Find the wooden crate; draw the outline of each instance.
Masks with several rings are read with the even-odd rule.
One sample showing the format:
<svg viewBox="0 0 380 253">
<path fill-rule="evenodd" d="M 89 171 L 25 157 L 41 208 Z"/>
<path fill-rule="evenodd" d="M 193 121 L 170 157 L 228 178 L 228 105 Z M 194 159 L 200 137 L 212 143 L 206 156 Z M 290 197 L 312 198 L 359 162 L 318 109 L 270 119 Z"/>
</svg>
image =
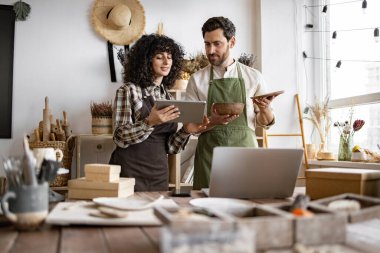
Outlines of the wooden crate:
<svg viewBox="0 0 380 253">
<path fill-rule="evenodd" d="M 262 205 L 257 205 L 253 207 L 251 212 L 246 214 L 242 217 L 235 217 L 236 221 L 240 224 L 248 226 L 252 230 L 256 232 L 256 249 L 262 250 L 274 248 L 292 247 L 294 240 L 293 216 L 286 212 L 282 210 L 274 208 L 270 206 Z"/>
<path fill-rule="evenodd" d="M 166 208 L 161 206 L 155 206 L 154 211 L 155 215 L 166 225 L 161 231 L 160 248 L 160 252 L 181 252 L 184 250 L 187 252 L 208 252 L 211 250 L 215 252 L 219 251 L 224 252 L 228 252 L 232 249 L 236 252 L 244 252 L 251 253 L 255 252 L 255 231 L 250 230 L 247 226 L 242 226 L 236 223 L 232 217 L 226 214 L 213 210 L 194 207 L 190 208 Z M 178 217 L 177 215 L 179 210 L 183 211 L 184 209 L 202 216 L 204 215 L 206 219 L 198 217 Z"/>
<path fill-rule="evenodd" d="M 332 212 L 325 208 L 310 203 L 307 208 L 308 211 L 314 213 L 314 217 L 297 217 L 293 216 L 294 236 L 294 242 L 309 245 L 311 245 L 341 243 L 345 241 L 346 233 L 347 215 L 345 214 Z M 289 202 L 289 204 L 283 204 L 275 205 L 275 207 L 290 214 L 292 206 Z"/>
<path fill-rule="evenodd" d="M 217 211 L 194 207 L 188 208 L 183 208 L 179 207 L 173 208 L 167 208 L 158 205 L 154 207 L 154 214 L 161 220 L 163 224 L 169 225 L 173 231 L 177 230 L 181 232 L 194 233 L 202 232 L 206 232 L 212 229 L 212 225 L 219 226 L 222 228 L 229 228 L 234 226 L 234 219 L 231 217 L 223 213 Z M 179 215 L 180 212 L 189 214 L 187 215 Z M 192 216 L 196 214 L 196 217 Z"/>
<path fill-rule="evenodd" d="M 327 208 L 328 204 L 333 201 L 338 200 L 355 200 L 359 202 L 361 207 L 360 211 L 349 212 L 347 216 L 348 222 L 355 223 L 364 221 L 377 218 L 380 218 L 380 198 L 376 198 L 354 194 L 342 194 L 326 198 L 320 199 L 312 202 L 315 204 L 322 207 Z"/>
</svg>

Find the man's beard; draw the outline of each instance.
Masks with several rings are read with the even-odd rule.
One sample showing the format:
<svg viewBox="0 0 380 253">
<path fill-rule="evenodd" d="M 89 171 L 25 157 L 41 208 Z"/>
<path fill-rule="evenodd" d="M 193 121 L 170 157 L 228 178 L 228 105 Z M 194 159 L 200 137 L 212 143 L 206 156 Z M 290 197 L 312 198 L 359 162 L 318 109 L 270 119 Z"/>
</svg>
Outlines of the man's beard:
<svg viewBox="0 0 380 253">
<path fill-rule="evenodd" d="M 212 55 L 207 55 L 208 58 L 211 64 L 215 66 L 220 66 L 225 62 L 229 55 L 229 49 L 227 46 L 227 51 L 224 53 L 222 55 L 220 59 L 210 60 L 210 56 Z"/>
</svg>

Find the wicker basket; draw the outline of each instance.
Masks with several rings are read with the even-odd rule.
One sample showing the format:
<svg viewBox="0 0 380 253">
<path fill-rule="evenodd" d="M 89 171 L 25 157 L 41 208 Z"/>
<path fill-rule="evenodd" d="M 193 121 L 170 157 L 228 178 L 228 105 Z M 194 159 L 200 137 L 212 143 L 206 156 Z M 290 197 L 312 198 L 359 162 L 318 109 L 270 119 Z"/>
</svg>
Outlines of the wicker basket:
<svg viewBox="0 0 380 253">
<path fill-rule="evenodd" d="M 51 188 L 52 187 L 59 187 L 66 186 L 68 183 L 69 178 L 70 180 L 70 173 L 67 173 L 63 174 L 57 174 L 57 175 L 54 180 L 54 181 L 49 184 Z"/>
<path fill-rule="evenodd" d="M 31 149 L 38 148 L 52 148 L 57 149 L 57 148 L 62 150 L 63 154 L 62 166 L 67 169 L 71 171 L 72 158 L 75 145 L 74 137 L 73 139 L 71 135 L 66 141 L 47 141 L 33 142 L 29 143 L 29 145 Z M 67 182 L 70 177 L 70 173 L 68 173 L 66 177 L 65 174 L 61 175 L 57 175 L 56 180 L 51 184 L 57 184 L 53 186 L 67 186 Z M 59 180 L 60 184 L 58 185 L 57 185 Z M 58 179 L 61 178 L 62 176 L 62 179 Z M 59 158 L 58 156 L 57 159 Z"/>
<path fill-rule="evenodd" d="M 92 133 L 95 134 L 112 134 L 112 117 L 93 117 L 92 120 Z"/>
</svg>

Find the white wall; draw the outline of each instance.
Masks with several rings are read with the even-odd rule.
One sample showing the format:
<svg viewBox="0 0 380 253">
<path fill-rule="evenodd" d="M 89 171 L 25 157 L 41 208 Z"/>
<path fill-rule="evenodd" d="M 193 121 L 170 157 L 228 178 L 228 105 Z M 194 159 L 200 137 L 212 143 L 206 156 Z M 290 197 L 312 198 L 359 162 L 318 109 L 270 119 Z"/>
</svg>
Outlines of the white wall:
<svg viewBox="0 0 380 253">
<path fill-rule="evenodd" d="M 121 83 L 111 83 L 108 62 L 106 42 L 95 33 L 90 23 L 91 8 L 94 0 L 27 0 L 32 9 L 30 17 L 26 22 L 16 22 L 14 66 L 13 101 L 13 139 L 0 139 L 0 154 L 5 156 L 21 154 L 21 137 L 24 132 L 28 133 L 38 126 L 38 122 L 42 119 L 42 112 L 45 96 L 50 97 L 50 105 L 55 117 L 62 117 L 62 110 L 67 111 L 75 134 L 91 133 L 91 119 L 89 105 L 91 101 L 103 101 L 113 99 L 115 90 Z M 270 90 L 285 89 L 287 93 L 279 97 L 273 105 L 277 115 L 277 125 L 270 131 L 275 132 L 295 131 L 294 102 L 292 95 L 297 92 L 294 5 L 295 0 L 269 0 L 261 1 L 261 21 L 259 15 L 260 0 L 194 0 L 190 1 L 166 0 L 155 1 L 149 0 L 141 0 L 146 12 L 146 33 L 155 32 L 159 22 L 163 22 L 165 32 L 182 44 L 188 54 L 193 54 L 203 49 L 203 41 L 201 35 L 201 25 L 211 16 L 227 16 L 234 22 L 237 28 L 237 44 L 233 52 L 236 57 L 243 52 L 261 54 L 262 70 Z M 0 0 L 0 4 L 12 5 L 15 0 Z M 254 52 L 260 47 L 261 43 L 262 52 Z M 284 142 L 275 144 L 283 147 Z M 261 27 L 254 27 L 261 22 Z M 260 42 L 260 31 L 263 35 Z"/>
<path fill-rule="evenodd" d="M 295 5 L 297 0 L 262 0 L 261 4 L 262 58 L 262 71 L 270 90 L 285 90 L 285 93 L 276 98 L 272 104 L 276 115 L 276 124 L 270 129 L 270 133 L 300 133 L 297 108 L 294 94 L 299 93 L 302 105 L 306 87 L 302 79 L 300 79 L 299 64 L 300 55 L 296 48 L 299 41 L 299 29 L 302 29 L 302 24 L 299 24 L 298 15 Z M 301 138 L 295 137 L 269 137 L 269 147 L 282 147 L 287 146 L 292 147 L 296 146 L 301 147 Z"/>
</svg>

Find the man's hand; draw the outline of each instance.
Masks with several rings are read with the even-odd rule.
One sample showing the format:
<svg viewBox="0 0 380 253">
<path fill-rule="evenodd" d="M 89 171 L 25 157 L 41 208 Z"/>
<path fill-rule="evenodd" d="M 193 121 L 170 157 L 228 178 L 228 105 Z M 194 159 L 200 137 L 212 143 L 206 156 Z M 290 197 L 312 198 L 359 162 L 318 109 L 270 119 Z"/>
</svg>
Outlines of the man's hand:
<svg viewBox="0 0 380 253">
<path fill-rule="evenodd" d="M 257 105 L 260 110 L 261 111 L 269 108 L 271 103 L 275 97 L 279 96 L 277 95 L 273 96 L 263 97 L 261 98 L 253 99 L 253 103 Z"/>
<path fill-rule="evenodd" d="M 238 115 L 221 115 L 217 113 L 216 109 L 213 104 L 211 107 L 210 125 L 214 126 L 217 125 L 226 125 L 234 120 L 240 116 Z"/>
<path fill-rule="evenodd" d="M 273 100 L 277 95 L 274 96 L 264 97 L 263 98 L 253 99 L 253 103 L 257 105 L 260 111 L 259 112 L 257 115 L 257 121 L 264 126 L 266 126 L 270 124 L 273 120 L 274 116 L 272 111 L 270 105 Z"/>
</svg>

